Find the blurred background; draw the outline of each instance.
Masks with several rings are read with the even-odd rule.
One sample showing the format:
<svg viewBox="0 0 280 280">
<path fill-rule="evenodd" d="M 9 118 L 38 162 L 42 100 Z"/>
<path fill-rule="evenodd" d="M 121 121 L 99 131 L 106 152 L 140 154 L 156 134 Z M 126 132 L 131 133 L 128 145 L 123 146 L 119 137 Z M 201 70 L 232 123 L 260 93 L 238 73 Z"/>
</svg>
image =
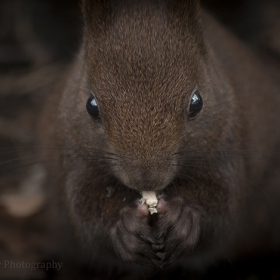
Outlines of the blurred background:
<svg viewBox="0 0 280 280">
<path fill-rule="evenodd" d="M 68 64 L 75 56 L 82 40 L 82 23 L 78 0 L 0 0 L 0 279 L 61 279 L 54 271 L 45 269 L 33 270 L 21 268 L 13 269 L 5 269 L 2 261 L 8 259 L 17 262 L 45 262 L 56 258 L 55 246 L 48 237 L 49 229 L 46 225 L 47 215 L 47 204 L 43 189 L 44 177 L 44 169 L 36 157 L 32 157 L 29 147 L 36 147 L 36 122 L 46 98 L 58 78 Z M 275 61 L 280 61 L 280 0 L 202 0 L 204 7 L 217 17 L 222 23 L 253 49 L 260 52 L 273 54 Z M 264 258 L 244 260 L 234 264 L 221 264 L 208 273 L 210 279 L 244 279 L 248 280 L 267 279 L 280 279 L 280 259 L 276 256 L 268 256 Z M 179 270 L 170 275 L 174 280 L 181 275 Z"/>
</svg>

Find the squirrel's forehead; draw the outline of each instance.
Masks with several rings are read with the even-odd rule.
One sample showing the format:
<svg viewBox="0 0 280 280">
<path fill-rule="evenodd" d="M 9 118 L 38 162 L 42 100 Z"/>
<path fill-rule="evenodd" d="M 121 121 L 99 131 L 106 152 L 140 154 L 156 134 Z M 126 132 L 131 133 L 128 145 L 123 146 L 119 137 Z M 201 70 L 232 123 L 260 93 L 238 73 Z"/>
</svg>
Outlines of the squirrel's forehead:
<svg viewBox="0 0 280 280">
<path fill-rule="evenodd" d="M 178 40 L 174 43 L 170 40 L 161 37 L 157 38 L 152 37 L 144 39 L 139 34 L 134 37 L 125 39 L 115 37 L 111 40 L 110 38 L 106 38 L 99 44 L 93 44 L 87 51 L 87 64 L 93 75 L 97 78 L 102 80 L 102 77 L 106 77 L 106 83 L 113 83 L 122 79 L 120 82 L 128 83 L 129 80 L 140 83 L 150 83 L 154 84 L 161 83 L 173 83 L 174 79 L 180 78 L 181 80 L 190 76 L 193 80 L 199 70 L 199 54 L 191 38 L 187 45 L 182 41 Z"/>
<path fill-rule="evenodd" d="M 128 14 L 120 15 L 113 20 L 107 28 L 97 36 L 93 36 L 87 43 L 87 61 L 90 71 L 90 75 L 89 80 L 92 86 L 96 86 L 96 93 L 101 90 L 106 91 L 107 95 L 111 92 L 114 96 L 119 92 L 126 93 L 128 96 L 138 94 L 146 96 L 157 91 L 167 95 L 174 91 L 179 92 L 186 91 L 187 87 L 192 87 L 191 81 L 197 82 L 197 78 L 199 70 L 199 56 L 194 36 L 189 32 L 187 27 L 182 31 L 180 25 L 172 24 L 164 12 L 163 15 L 151 14 L 144 17 L 139 17 Z"/>
<path fill-rule="evenodd" d="M 89 38 L 87 42 L 88 50 L 100 52 L 110 53 L 114 52 L 116 56 L 132 54 L 134 53 L 141 56 L 145 55 L 155 58 L 158 54 L 162 59 L 170 57 L 177 57 L 181 55 L 194 52 L 197 48 L 196 43 L 196 37 L 193 33 L 192 28 L 193 23 L 184 22 L 184 25 L 178 18 L 168 11 L 156 8 L 152 5 L 148 7 L 141 5 L 140 9 L 132 9 L 132 11 L 122 10 L 112 16 L 101 25 L 99 29 L 89 29 Z"/>
<path fill-rule="evenodd" d="M 125 69 L 114 72 L 110 70 L 100 73 L 96 76 L 91 74 L 91 81 L 88 86 L 93 90 L 96 97 L 102 96 L 102 97 L 106 96 L 108 100 L 119 101 L 126 103 L 130 103 L 133 99 L 137 104 L 139 100 L 144 100 L 149 104 L 156 102 L 163 99 L 169 100 L 172 96 L 176 95 L 178 98 L 192 92 L 197 84 L 197 79 L 194 79 L 192 75 L 194 73 L 189 73 L 188 70 L 179 72 L 171 69 L 165 72 L 158 73 L 157 71 L 147 70 L 146 72 L 135 67 L 134 71 L 128 72 Z"/>
<path fill-rule="evenodd" d="M 149 26 L 130 26 L 125 25 L 123 26 L 111 28 L 100 36 L 91 38 L 93 39 L 88 43 L 88 50 L 92 52 L 114 54 L 116 57 L 125 56 L 145 57 L 150 58 L 159 58 L 160 60 L 176 58 L 187 56 L 194 53 L 197 49 L 195 38 L 192 34 L 187 32 L 183 34 L 170 28 L 165 28 L 162 26 L 158 27 L 153 25 Z"/>
<path fill-rule="evenodd" d="M 183 60 L 156 60 L 155 58 L 151 61 L 145 58 L 129 56 L 126 60 L 121 58 L 113 60 L 107 57 L 108 61 L 101 60 L 100 63 L 93 63 L 91 70 L 88 75 L 88 85 L 95 93 L 98 98 L 99 93 L 108 96 L 112 95 L 114 99 L 120 94 L 123 97 L 131 98 L 131 96 L 138 96 L 145 99 L 152 95 L 159 93 L 166 98 L 175 93 L 178 95 L 183 94 L 187 92 L 191 92 L 200 79 L 200 75 L 199 66 L 187 59 Z"/>
</svg>

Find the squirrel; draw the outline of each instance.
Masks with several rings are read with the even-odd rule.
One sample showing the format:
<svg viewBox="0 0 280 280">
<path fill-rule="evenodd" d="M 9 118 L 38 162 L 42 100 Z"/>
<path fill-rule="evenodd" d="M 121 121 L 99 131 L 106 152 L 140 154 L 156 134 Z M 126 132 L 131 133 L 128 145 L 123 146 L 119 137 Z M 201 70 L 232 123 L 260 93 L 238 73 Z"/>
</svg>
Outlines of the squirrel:
<svg viewBox="0 0 280 280">
<path fill-rule="evenodd" d="M 204 11 L 197 0 L 124 0 L 118 1 L 82 0 L 84 23 L 83 43 L 75 60 L 65 73 L 61 83 L 49 98 L 53 101 L 46 105 L 40 125 L 41 141 L 44 145 L 62 147 L 55 163 L 51 152 L 52 166 L 48 167 L 49 177 L 48 188 L 54 201 L 58 201 L 58 207 L 72 226 L 83 243 L 92 253 L 107 250 L 115 261 L 151 266 L 166 267 L 175 262 L 206 264 L 214 259 L 233 258 L 249 254 L 279 250 L 280 240 L 279 204 L 280 124 L 280 68 L 274 67 L 236 38 Z M 145 191 L 155 192 L 158 198 L 157 213 L 151 216 L 146 204 L 141 203 L 141 193 Z"/>
</svg>

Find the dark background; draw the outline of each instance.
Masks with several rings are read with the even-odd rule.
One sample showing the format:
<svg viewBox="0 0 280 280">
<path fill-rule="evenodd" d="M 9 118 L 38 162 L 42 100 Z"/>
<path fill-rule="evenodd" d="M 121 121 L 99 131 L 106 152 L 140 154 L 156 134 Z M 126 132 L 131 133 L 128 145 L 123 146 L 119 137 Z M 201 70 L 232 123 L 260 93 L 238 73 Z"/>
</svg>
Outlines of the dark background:
<svg viewBox="0 0 280 280">
<path fill-rule="evenodd" d="M 36 143 L 36 136 L 35 129 L 37 120 L 48 93 L 69 62 L 76 54 L 82 39 L 82 23 L 78 0 L 0 0 L 0 264 L 0 279 L 62 279 L 53 271 L 3 268 L 3 261 L 7 260 L 32 262 L 45 261 L 55 258 L 55 246 L 48 238 L 48 229 L 45 223 L 47 216 L 47 205 L 42 187 L 44 180 L 44 173 L 41 168 L 40 161 L 32 158 L 25 147 L 34 147 Z M 273 53 L 276 62 L 280 57 L 280 0 L 203 0 L 203 5 L 239 37 L 243 41 L 256 51 Z M 230 263 L 220 264 L 207 273 L 206 279 L 244 279 L 248 280 L 269 279 L 280 279 L 280 258 L 276 256 L 264 256 L 259 258 L 241 260 L 236 263 Z M 169 275 L 163 274 L 162 279 L 174 279 L 188 277 L 179 269 Z M 82 276 L 74 276 L 69 268 L 69 275 L 63 279 L 78 279 Z M 93 279 L 103 279 L 101 274 Z M 189 279 L 196 279 L 194 275 L 189 275 Z"/>
</svg>

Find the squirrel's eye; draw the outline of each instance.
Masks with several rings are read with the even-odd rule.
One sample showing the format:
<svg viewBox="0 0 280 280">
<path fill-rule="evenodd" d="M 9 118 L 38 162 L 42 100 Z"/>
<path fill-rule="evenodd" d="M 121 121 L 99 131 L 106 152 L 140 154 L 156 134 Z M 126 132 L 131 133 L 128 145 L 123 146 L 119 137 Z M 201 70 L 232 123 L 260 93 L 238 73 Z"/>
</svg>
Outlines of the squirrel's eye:
<svg viewBox="0 0 280 280">
<path fill-rule="evenodd" d="M 98 105 L 96 99 L 92 96 L 87 100 L 86 107 L 88 112 L 94 119 L 99 120 L 99 110 Z"/>
<path fill-rule="evenodd" d="M 199 113 L 201 110 L 203 106 L 203 102 L 202 98 L 199 93 L 199 91 L 195 91 L 192 96 L 191 99 L 189 106 L 189 111 L 188 118 L 191 120 L 195 118 Z"/>
</svg>

